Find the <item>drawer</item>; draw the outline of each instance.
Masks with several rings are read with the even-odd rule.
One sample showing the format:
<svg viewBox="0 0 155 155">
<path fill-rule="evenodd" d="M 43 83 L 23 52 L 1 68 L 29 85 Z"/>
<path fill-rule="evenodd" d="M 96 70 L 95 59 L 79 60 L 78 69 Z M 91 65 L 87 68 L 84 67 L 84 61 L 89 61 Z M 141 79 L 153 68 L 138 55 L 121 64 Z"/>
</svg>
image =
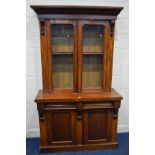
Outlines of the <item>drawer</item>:
<svg viewBox="0 0 155 155">
<path fill-rule="evenodd" d="M 98 109 L 110 109 L 114 108 L 113 103 L 114 102 L 83 102 L 83 110 L 95 109 L 93 110 Z"/>
<path fill-rule="evenodd" d="M 59 111 L 64 110 L 72 110 L 76 109 L 76 103 L 63 103 L 65 102 L 61 103 L 62 102 L 58 103 L 45 103 L 44 109 L 46 110 L 44 111 L 49 110 L 61 110 Z"/>
</svg>

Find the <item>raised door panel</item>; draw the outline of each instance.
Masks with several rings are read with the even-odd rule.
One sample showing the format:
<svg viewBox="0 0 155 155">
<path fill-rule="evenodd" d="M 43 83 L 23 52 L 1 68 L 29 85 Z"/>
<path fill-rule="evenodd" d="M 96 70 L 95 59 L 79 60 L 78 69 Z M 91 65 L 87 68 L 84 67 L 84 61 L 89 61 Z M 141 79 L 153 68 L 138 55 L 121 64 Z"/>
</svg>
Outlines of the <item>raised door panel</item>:
<svg viewBox="0 0 155 155">
<path fill-rule="evenodd" d="M 50 111 L 46 113 L 47 119 L 47 127 L 48 141 L 49 145 L 70 145 L 75 144 L 75 130 L 76 132 L 75 125 L 75 112 L 73 111 Z"/>
<path fill-rule="evenodd" d="M 102 110 L 91 110 L 84 112 L 83 128 L 84 130 L 84 142 L 85 144 L 102 143 L 108 142 L 110 139 L 111 120 L 111 114 L 110 110 L 106 111 Z"/>
</svg>

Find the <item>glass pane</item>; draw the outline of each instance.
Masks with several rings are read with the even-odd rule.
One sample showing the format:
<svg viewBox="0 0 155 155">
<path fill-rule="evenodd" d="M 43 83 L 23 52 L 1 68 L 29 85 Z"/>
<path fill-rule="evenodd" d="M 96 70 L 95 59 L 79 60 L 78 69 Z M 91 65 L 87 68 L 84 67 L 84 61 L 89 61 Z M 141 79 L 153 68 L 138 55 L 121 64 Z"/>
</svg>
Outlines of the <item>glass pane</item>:
<svg viewBox="0 0 155 155">
<path fill-rule="evenodd" d="M 52 52 L 55 53 L 72 53 L 73 51 L 73 26 L 71 25 L 66 25 L 68 24 L 65 25 L 62 24 L 58 25 L 52 25 L 52 34 L 51 32 L 52 36 Z"/>
<path fill-rule="evenodd" d="M 103 46 L 104 48 L 103 42 L 104 44 L 103 40 L 104 32 L 104 27 L 101 25 L 84 25 L 83 32 L 83 52 L 86 53 L 91 53 L 89 52 L 96 53 L 102 53 L 103 51 Z"/>
<path fill-rule="evenodd" d="M 83 88 L 88 89 L 88 88 L 93 89 L 93 88 L 100 89 L 102 88 L 102 80 L 103 74 L 102 76 L 103 62 L 103 55 L 84 55 L 83 58 L 83 69 L 82 80 L 82 84 Z"/>
<path fill-rule="evenodd" d="M 53 58 L 53 87 L 56 88 L 73 88 L 73 59 L 71 55 L 54 55 Z"/>
<path fill-rule="evenodd" d="M 53 77 L 53 88 L 56 89 L 73 89 L 73 45 L 73 27 L 72 25 L 64 24 L 56 24 L 51 26 L 51 40 L 52 46 L 51 44 L 52 50 L 53 69 L 52 73 Z"/>
<path fill-rule="evenodd" d="M 103 69 L 103 57 L 104 39 L 104 26 L 100 25 L 84 25 L 83 30 L 83 66 L 82 81 L 82 85 L 83 89 L 102 89 Z"/>
</svg>

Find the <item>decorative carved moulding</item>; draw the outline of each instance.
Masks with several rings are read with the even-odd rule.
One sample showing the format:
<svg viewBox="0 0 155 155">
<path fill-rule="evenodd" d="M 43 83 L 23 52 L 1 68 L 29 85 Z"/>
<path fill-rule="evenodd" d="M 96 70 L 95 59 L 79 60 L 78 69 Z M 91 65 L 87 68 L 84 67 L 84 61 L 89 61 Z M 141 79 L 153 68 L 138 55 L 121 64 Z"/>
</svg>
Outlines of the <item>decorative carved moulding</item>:
<svg viewBox="0 0 155 155">
<path fill-rule="evenodd" d="M 45 33 L 45 20 L 44 19 L 40 19 L 40 31 L 41 35 L 44 35 Z"/>
<path fill-rule="evenodd" d="M 114 34 L 115 21 L 116 20 L 111 20 L 110 23 L 110 36 L 113 36 Z"/>
<path fill-rule="evenodd" d="M 44 110 L 39 110 L 39 115 L 41 121 L 42 119 L 42 122 L 45 118 L 45 114 Z"/>
<path fill-rule="evenodd" d="M 44 18 L 49 19 L 53 18 L 58 19 L 60 18 L 61 19 L 64 17 L 66 17 L 66 19 L 115 19 L 113 20 L 117 19 L 117 15 L 120 13 L 123 8 L 124 7 L 122 7 L 100 6 L 64 6 L 59 5 L 51 6 L 31 5 L 30 7 L 37 13 L 39 18 Z"/>
</svg>

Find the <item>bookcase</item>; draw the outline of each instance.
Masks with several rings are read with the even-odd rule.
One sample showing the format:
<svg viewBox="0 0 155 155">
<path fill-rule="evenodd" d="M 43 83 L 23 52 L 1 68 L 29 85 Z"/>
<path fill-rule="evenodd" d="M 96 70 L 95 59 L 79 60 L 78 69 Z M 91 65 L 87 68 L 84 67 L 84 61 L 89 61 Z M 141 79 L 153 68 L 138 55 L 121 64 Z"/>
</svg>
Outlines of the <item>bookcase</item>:
<svg viewBox="0 0 155 155">
<path fill-rule="evenodd" d="M 41 152 L 69 151 L 73 151 L 91 149 L 103 149 L 116 148 L 118 147 L 117 136 L 117 129 L 118 111 L 122 98 L 111 86 L 112 78 L 113 51 L 114 41 L 114 29 L 117 16 L 123 8 L 121 7 L 69 6 L 40 6 L 32 5 L 31 7 L 37 14 L 40 25 L 40 34 L 42 69 L 43 89 L 39 91 L 35 99 L 37 104 L 40 128 L 40 148 Z"/>
</svg>

